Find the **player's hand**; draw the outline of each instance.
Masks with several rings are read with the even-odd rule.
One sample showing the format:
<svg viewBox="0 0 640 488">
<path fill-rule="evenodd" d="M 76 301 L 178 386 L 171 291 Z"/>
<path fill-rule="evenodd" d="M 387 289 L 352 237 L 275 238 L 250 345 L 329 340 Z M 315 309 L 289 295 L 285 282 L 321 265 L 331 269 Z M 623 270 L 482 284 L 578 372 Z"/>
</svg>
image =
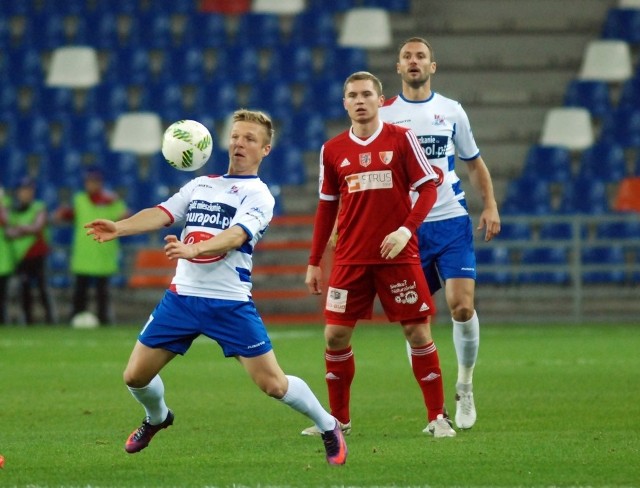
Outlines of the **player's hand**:
<svg viewBox="0 0 640 488">
<path fill-rule="evenodd" d="M 387 235 L 384 239 L 381 245 L 381 256 L 386 259 L 394 259 L 404 248 L 410 239 L 412 234 L 406 227 L 399 227 L 397 230 Z"/>
<path fill-rule="evenodd" d="M 87 235 L 92 236 L 94 240 L 103 243 L 117 238 L 117 228 L 114 221 L 102 219 L 98 219 L 84 225 L 84 228 L 88 229 Z"/>
<path fill-rule="evenodd" d="M 169 235 L 164 238 L 166 243 L 164 247 L 164 251 L 168 258 L 172 260 L 181 258 L 184 259 L 192 259 L 198 256 L 197 248 L 192 244 L 186 244 L 181 241 L 174 235 Z"/>
<path fill-rule="evenodd" d="M 306 273 L 305 283 L 307 286 L 310 293 L 314 295 L 318 295 L 322 294 L 322 271 L 321 267 L 309 265 L 307 269 L 307 275 Z"/>
<path fill-rule="evenodd" d="M 477 230 L 485 229 L 485 235 L 484 240 L 487 242 L 500 233 L 501 227 L 500 218 L 497 209 L 484 209 L 480 216 L 479 223 Z"/>
</svg>

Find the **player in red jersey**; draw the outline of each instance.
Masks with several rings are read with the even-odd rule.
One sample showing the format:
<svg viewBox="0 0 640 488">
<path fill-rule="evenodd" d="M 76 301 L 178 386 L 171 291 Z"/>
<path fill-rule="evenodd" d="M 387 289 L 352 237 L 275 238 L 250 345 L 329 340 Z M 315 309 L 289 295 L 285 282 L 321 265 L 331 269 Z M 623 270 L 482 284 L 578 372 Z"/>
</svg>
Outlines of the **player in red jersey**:
<svg viewBox="0 0 640 488">
<path fill-rule="evenodd" d="M 345 433 L 350 433 L 351 421 L 349 408 L 350 388 L 355 372 L 355 362 L 351 344 L 352 334 L 358 320 L 371 318 L 374 300 L 377 294 L 389 320 L 400 323 L 411 348 L 413 371 L 422 392 L 427 411 L 428 426 L 423 432 L 439 437 L 450 437 L 456 434 L 443 416 L 444 400 L 442 376 L 437 350 L 431 335 L 429 317 L 435 313 L 435 307 L 421 269 L 415 232 L 435 202 L 436 192 L 434 181 L 437 176 L 427 159 L 414 133 L 409 129 L 384 123 L 379 118 L 379 108 L 384 103 L 381 81 L 369 72 L 357 72 L 348 77 L 344 86 L 344 106 L 351 120 L 351 128 L 325 143 L 320 154 L 320 199 L 316 215 L 311 253 L 305 282 L 311 294 L 322 294 L 321 257 L 331 235 L 336 217 L 339 238 L 335 250 L 334 264 L 329 279 L 325 312 L 326 374 L 331 412 L 340 422 Z M 413 206 L 408 193 L 413 188 L 419 195 Z M 315 427 L 303 430 L 303 435 L 317 435 Z"/>
</svg>

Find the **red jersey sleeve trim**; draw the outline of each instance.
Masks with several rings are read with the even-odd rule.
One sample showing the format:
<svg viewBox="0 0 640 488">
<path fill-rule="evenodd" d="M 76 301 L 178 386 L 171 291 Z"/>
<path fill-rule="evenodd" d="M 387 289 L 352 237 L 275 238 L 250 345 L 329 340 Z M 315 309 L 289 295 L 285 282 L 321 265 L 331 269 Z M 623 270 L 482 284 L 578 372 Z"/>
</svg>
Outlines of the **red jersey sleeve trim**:
<svg viewBox="0 0 640 488">
<path fill-rule="evenodd" d="M 160 205 L 157 205 L 156 207 L 161 210 L 165 212 L 169 217 L 170 219 L 170 223 L 166 224 L 165 227 L 167 227 L 171 226 L 174 222 L 174 218 L 172 214 L 164 207 Z"/>
</svg>

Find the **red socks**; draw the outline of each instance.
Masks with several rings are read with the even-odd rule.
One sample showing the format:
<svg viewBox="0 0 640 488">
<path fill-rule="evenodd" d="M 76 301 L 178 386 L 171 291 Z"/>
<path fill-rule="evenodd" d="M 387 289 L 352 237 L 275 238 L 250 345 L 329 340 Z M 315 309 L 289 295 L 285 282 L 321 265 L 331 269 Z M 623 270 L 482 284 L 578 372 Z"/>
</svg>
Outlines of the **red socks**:
<svg viewBox="0 0 640 488">
<path fill-rule="evenodd" d="M 350 387 L 355 374 L 355 363 L 351 346 L 342 350 L 331 351 L 325 350 L 326 377 L 331 414 L 344 424 L 350 422 L 350 413 L 349 409 L 350 395 Z"/>
<path fill-rule="evenodd" d="M 411 348 L 411 359 L 414 375 L 421 389 L 426 407 L 427 407 L 429 421 L 435 420 L 438 415 L 443 413 L 444 403 L 444 395 L 442 378 L 438 353 L 434 342 L 432 341 L 424 346 L 416 348 Z"/>
</svg>

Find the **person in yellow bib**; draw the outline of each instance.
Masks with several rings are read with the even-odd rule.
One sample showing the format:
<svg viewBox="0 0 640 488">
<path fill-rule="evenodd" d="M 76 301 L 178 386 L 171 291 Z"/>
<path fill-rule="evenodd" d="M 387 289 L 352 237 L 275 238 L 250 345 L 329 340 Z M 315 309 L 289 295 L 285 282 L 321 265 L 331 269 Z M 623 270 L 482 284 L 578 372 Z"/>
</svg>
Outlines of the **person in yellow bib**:
<svg viewBox="0 0 640 488">
<path fill-rule="evenodd" d="M 13 201 L 9 209 L 7 226 L 5 231 L 9 241 L 16 267 L 15 272 L 20 284 L 20 302 L 22 310 L 24 323 L 30 325 L 34 323 L 33 285 L 37 288 L 44 313 L 44 321 L 48 324 L 54 324 L 56 320 L 47 280 L 47 265 L 46 261 L 49 250 L 48 212 L 45 203 L 35 198 L 36 182 L 31 178 L 26 176 L 20 179 L 15 189 Z"/>
<path fill-rule="evenodd" d="M 14 262 L 11 248 L 7 237 L 5 231 L 8 220 L 8 208 L 10 204 L 10 197 L 5 193 L 4 188 L 0 186 L 0 325 L 9 323 L 8 304 L 7 298 L 8 296 L 8 284 L 14 270 Z"/>
<path fill-rule="evenodd" d="M 113 320 L 110 295 L 110 278 L 119 271 L 119 261 L 120 247 L 117 240 L 101 245 L 85 238 L 86 231 L 83 227 L 84 223 L 99 218 L 118 220 L 128 217 L 129 212 L 124 201 L 115 193 L 110 191 L 104 187 L 104 176 L 102 170 L 96 166 L 86 168 L 84 175 L 84 190 L 74 194 L 72 208 L 62 212 L 59 217 L 65 220 L 73 220 L 74 224 L 70 268 L 75 279 L 72 306 L 71 318 L 89 309 L 89 290 L 95 286 L 97 307 L 97 317 L 101 325 L 111 324 Z"/>
</svg>

